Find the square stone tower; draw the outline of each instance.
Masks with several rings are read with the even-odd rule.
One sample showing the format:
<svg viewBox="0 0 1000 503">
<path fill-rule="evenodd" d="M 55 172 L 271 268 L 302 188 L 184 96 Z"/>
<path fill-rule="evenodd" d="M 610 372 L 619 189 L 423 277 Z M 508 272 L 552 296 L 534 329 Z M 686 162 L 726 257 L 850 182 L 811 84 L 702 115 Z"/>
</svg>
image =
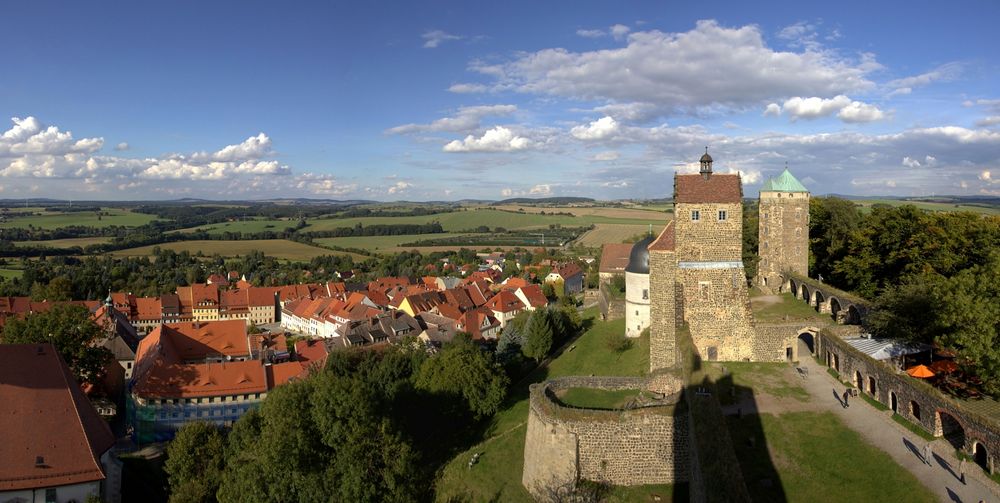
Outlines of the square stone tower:
<svg viewBox="0 0 1000 503">
<path fill-rule="evenodd" d="M 711 361 L 739 361 L 751 357 L 755 336 L 742 257 L 742 184 L 739 174 L 713 174 L 712 159 L 707 153 L 700 159 L 701 169 L 698 174 L 675 176 L 676 273 L 675 308 L 678 320 L 687 323 L 695 346 L 702 358 Z"/>
<path fill-rule="evenodd" d="M 770 179 L 760 188 L 759 209 L 759 236 L 758 253 L 761 260 L 758 267 L 757 284 L 763 291 L 777 291 L 781 285 L 780 273 L 786 270 L 808 276 L 809 226 L 809 203 L 810 193 L 786 168 L 779 176 Z"/>
</svg>

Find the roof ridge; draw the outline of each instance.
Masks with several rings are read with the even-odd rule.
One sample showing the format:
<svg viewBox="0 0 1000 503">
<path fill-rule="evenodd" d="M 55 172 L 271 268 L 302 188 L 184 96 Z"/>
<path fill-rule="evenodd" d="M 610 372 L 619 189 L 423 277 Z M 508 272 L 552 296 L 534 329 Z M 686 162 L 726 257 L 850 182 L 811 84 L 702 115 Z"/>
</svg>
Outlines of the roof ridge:
<svg viewBox="0 0 1000 503">
<path fill-rule="evenodd" d="M 76 424 L 79 426 L 84 438 L 87 442 L 87 449 L 92 454 L 88 458 L 89 462 L 93 464 L 94 468 L 106 478 L 106 474 L 94 455 L 94 446 L 85 426 L 80 411 L 80 405 L 77 401 L 74 395 L 73 390 L 70 386 L 75 386 L 79 393 L 83 395 L 83 392 L 75 378 L 69 379 L 68 375 L 69 371 L 68 365 L 64 362 L 61 356 L 55 349 L 54 345 L 49 344 L 55 358 L 56 358 L 59 365 L 63 380 L 66 385 L 65 389 L 69 396 L 76 419 Z M 88 399 L 84 395 L 87 405 L 92 407 Z"/>
</svg>

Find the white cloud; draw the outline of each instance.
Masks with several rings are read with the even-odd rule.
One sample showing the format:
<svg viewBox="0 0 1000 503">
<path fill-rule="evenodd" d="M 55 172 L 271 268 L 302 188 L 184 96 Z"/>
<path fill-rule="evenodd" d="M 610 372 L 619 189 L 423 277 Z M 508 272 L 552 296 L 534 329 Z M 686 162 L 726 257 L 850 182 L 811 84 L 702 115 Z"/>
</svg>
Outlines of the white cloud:
<svg viewBox="0 0 1000 503">
<path fill-rule="evenodd" d="M 796 96 L 786 100 L 782 108 L 784 112 L 790 116 L 792 120 L 801 119 L 813 119 L 830 115 L 851 104 L 851 99 L 843 95 L 839 95 L 830 99 L 825 99 L 818 97 L 814 97 L 804 98 Z"/>
<path fill-rule="evenodd" d="M 404 181 L 397 181 L 394 185 L 390 186 L 388 190 L 388 194 L 400 194 L 404 192 L 408 189 L 412 187 L 411 183 Z"/>
<path fill-rule="evenodd" d="M 979 179 L 983 181 L 988 181 L 988 182 L 992 181 L 991 172 L 992 171 L 987 170 L 983 170 L 978 176 Z"/>
<path fill-rule="evenodd" d="M 486 131 L 481 137 L 477 138 L 473 135 L 468 135 L 463 141 L 455 140 L 443 146 L 443 152 L 503 152 L 523 150 L 532 147 L 532 142 L 526 138 L 516 135 L 508 128 L 501 126 L 497 126 Z"/>
<path fill-rule="evenodd" d="M 263 133 L 260 133 L 256 136 L 252 136 L 248 138 L 240 144 L 227 146 L 211 155 L 211 159 L 217 161 L 240 161 L 250 159 L 256 159 L 271 153 L 271 141 L 269 137 Z"/>
<path fill-rule="evenodd" d="M 976 124 L 979 127 L 988 127 L 1000 124 L 1000 116 L 989 116 L 984 118 L 977 121 Z"/>
<path fill-rule="evenodd" d="M 902 163 L 903 166 L 911 168 L 916 168 L 921 166 L 921 163 L 917 160 L 907 156 L 903 158 Z"/>
<path fill-rule="evenodd" d="M 663 110 L 718 106 L 743 107 L 790 96 L 828 96 L 872 88 L 874 84 L 867 79 L 867 74 L 881 67 L 871 55 L 864 54 L 857 60 L 847 59 L 832 51 L 807 49 L 802 52 L 775 51 L 765 44 L 759 28 L 752 25 L 727 29 L 714 21 L 699 21 L 693 30 L 681 33 L 650 31 L 630 33 L 626 47 L 578 53 L 556 48 L 523 54 L 508 62 L 490 65 L 476 60 L 469 65 L 470 70 L 495 79 L 492 88 L 586 100 L 602 100 L 614 103 L 645 103 Z"/>
<path fill-rule="evenodd" d="M 473 93 L 480 93 L 488 91 L 490 89 L 486 86 L 481 84 L 467 83 L 458 83 L 450 86 L 448 89 L 450 92 L 462 94 Z"/>
<path fill-rule="evenodd" d="M 839 95 L 829 99 L 817 97 L 802 98 L 797 96 L 786 100 L 781 110 L 793 120 L 804 119 L 814 119 L 831 115 L 836 113 L 838 118 L 847 123 L 871 122 L 885 118 L 885 114 L 877 106 L 857 101 L 853 101 L 845 95 Z M 773 107 L 769 106 L 765 111 L 765 115 L 778 113 L 778 106 Z"/>
<path fill-rule="evenodd" d="M 586 126 L 576 126 L 571 129 L 571 133 L 575 138 L 583 140 L 596 140 L 605 139 L 614 135 L 619 131 L 619 125 L 611 116 L 606 116 L 596 121 L 591 122 Z"/>
<path fill-rule="evenodd" d="M 619 159 L 620 155 L 617 151 L 603 151 L 596 154 L 592 157 L 592 160 L 597 161 L 613 161 Z"/>
<path fill-rule="evenodd" d="M 121 142 L 116 145 L 115 148 L 116 151 L 125 151 L 129 150 L 130 146 L 127 142 Z"/>
<path fill-rule="evenodd" d="M 940 66 L 926 73 L 890 81 L 886 84 L 888 87 L 897 89 L 904 88 L 910 88 L 928 85 L 934 82 L 943 81 L 950 81 L 959 77 L 963 70 L 963 64 L 956 62 L 952 62 Z"/>
<path fill-rule="evenodd" d="M 534 186 L 527 192 L 531 195 L 548 196 L 552 194 L 552 188 L 550 184 L 539 184 Z"/>
<path fill-rule="evenodd" d="M 454 116 L 441 118 L 427 124 L 406 124 L 388 129 L 385 133 L 394 134 L 406 134 L 422 132 L 466 132 L 478 129 L 482 118 L 489 116 L 506 116 L 514 113 L 518 108 L 514 105 L 489 105 L 485 106 L 477 106 L 461 107 Z"/>
<path fill-rule="evenodd" d="M 615 24 L 609 28 L 609 32 L 612 37 L 617 40 L 622 40 L 631 30 L 629 27 L 621 24 Z"/>
<path fill-rule="evenodd" d="M 295 187 L 313 194 L 331 196 L 344 196 L 356 192 L 358 188 L 357 184 L 349 183 L 340 183 L 333 175 L 315 174 L 308 173 L 298 176 L 294 182 Z"/>
<path fill-rule="evenodd" d="M 763 116 L 779 116 L 781 113 L 781 106 L 776 103 L 769 103 L 763 112 Z"/>
<path fill-rule="evenodd" d="M 576 31 L 576 35 L 586 38 L 598 38 L 606 36 L 606 32 L 602 30 L 598 29 L 580 29 Z"/>
<path fill-rule="evenodd" d="M 441 30 L 434 30 L 423 33 L 422 37 L 425 41 L 423 45 L 424 48 L 436 48 L 447 41 L 458 40 L 462 39 L 464 37 L 447 33 Z"/>
<path fill-rule="evenodd" d="M 842 121 L 850 123 L 857 123 L 878 121 L 885 118 L 885 113 L 878 108 L 877 106 L 856 101 L 852 101 L 851 103 L 840 110 L 837 115 Z"/>
<path fill-rule="evenodd" d="M 748 169 L 746 170 L 730 168 L 726 168 L 726 173 L 731 174 L 739 174 L 741 177 L 742 183 L 746 185 L 754 185 L 760 182 L 762 175 L 761 171 L 756 169 Z"/>
<path fill-rule="evenodd" d="M 898 88 L 888 93 L 885 97 L 889 98 L 900 95 L 906 95 L 911 94 L 913 88 L 907 87 L 901 87 L 903 88 Z"/>
<path fill-rule="evenodd" d="M 511 197 L 514 193 L 512 189 L 510 188 L 505 188 L 501 190 L 501 196 L 506 197 Z"/>
</svg>

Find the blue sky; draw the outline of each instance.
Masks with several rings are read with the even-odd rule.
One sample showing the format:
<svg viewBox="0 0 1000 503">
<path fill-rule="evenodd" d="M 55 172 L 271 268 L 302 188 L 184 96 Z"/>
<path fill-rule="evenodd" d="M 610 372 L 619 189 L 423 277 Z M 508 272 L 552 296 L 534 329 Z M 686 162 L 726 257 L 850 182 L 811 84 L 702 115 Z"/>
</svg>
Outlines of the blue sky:
<svg viewBox="0 0 1000 503">
<path fill-rule="evenodd" d="M 993 25 L 1000 16 L 1000 4 L 985 1 L 925 2 L 752 3 L 709 2 L 344 2 L 339 5 L 274 2 L 67 3 L 29 2 L 5 4 L 0 30 L 7 37 L 0 72 L 0 131 L 0 198 L 51 197 L 82 199 L 258 198 L 293 197 L 434 200 L 569 195 L 608 199 L 670 196 L 673 173 L 688 171 L 707 145 L 720 172 L 740 171 L 748 196 L 786 165 L 815 193 L 918 195 L 939 194 L 1000 195 L 1000 40 Z"/>
</svg>

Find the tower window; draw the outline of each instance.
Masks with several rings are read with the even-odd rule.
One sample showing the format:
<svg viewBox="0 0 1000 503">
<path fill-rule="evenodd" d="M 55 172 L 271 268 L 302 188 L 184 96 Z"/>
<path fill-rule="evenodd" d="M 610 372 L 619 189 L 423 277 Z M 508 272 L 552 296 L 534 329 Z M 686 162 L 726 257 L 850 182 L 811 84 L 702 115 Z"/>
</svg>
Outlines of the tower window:
<svg viewBox="0 0 1000 503">
<path fill-rule="evenodd" d="M 725 210 L 719 210 L 718 213 L 718 220 L 721 221 L 725 221 L 727 218 L 727 211 Z"/>
<path fill-rule="evenodd" d="M 647 289 L 643 289 L 642 299 L 646 301 L 649 297 L 649 290 Z"/>
<path fill-rule="evenodd" d="M 699 221 L 700 219 L 700 211 L 698 210 L 692 210 L 691 213 L 691 220 L 694 221 Z"/>
</svg>

